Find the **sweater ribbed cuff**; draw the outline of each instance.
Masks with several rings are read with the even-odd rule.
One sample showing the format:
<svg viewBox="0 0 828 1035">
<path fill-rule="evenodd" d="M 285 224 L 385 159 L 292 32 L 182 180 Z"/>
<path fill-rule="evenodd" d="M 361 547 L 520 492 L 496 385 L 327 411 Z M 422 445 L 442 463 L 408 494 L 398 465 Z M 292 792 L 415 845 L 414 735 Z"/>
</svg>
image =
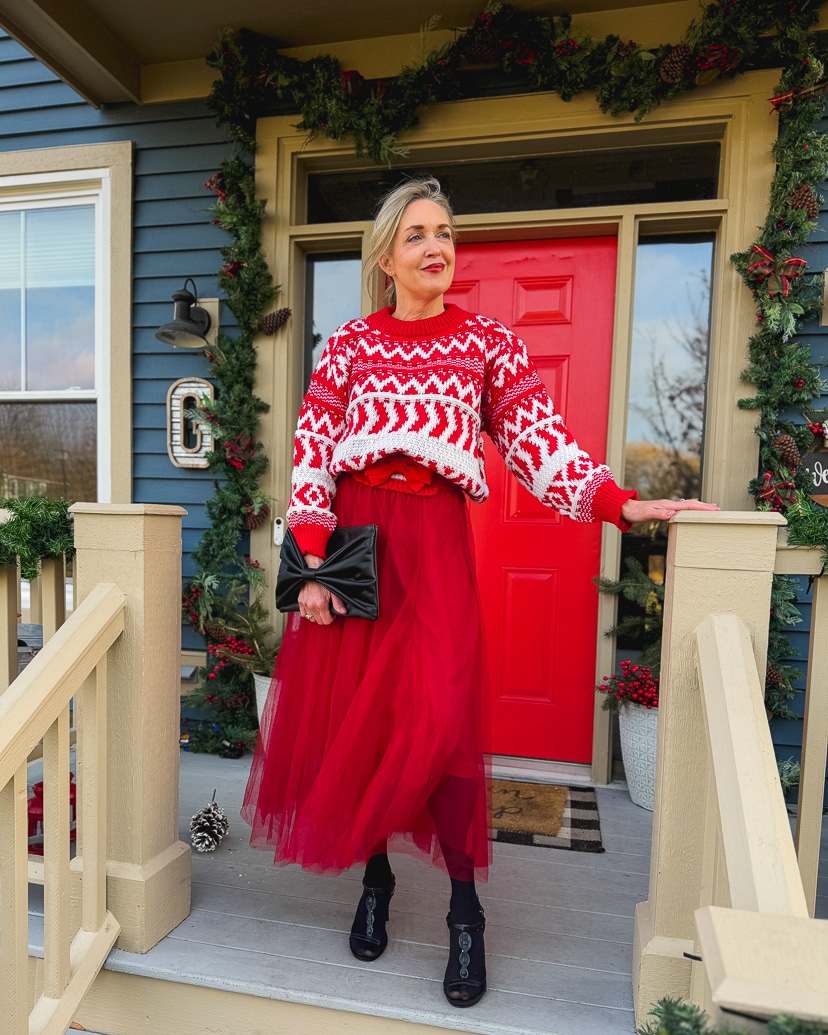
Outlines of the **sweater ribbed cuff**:
<svg viewBox="0 0 828 1035">
<path fill-rule="evenodd" d="M 333 529 L 315 524 L 301 525 L 292 526 L 291 530 L 302 554 L 311 554 L 325 559 L 327 544 Z"/>
<path fill-rule="evenodd" d="M 615 524 L 622 532 L 626 532 L 632 527 L 631 523 L 621 517 L 621 508 L 628 499 L 638 498 L 635 490 L 624 490 L 617 486 L 613 480 L 607 479 L 597 487 L 592 503 L 592 512 L 594 520 L 606 521 Z"/>
</svg>

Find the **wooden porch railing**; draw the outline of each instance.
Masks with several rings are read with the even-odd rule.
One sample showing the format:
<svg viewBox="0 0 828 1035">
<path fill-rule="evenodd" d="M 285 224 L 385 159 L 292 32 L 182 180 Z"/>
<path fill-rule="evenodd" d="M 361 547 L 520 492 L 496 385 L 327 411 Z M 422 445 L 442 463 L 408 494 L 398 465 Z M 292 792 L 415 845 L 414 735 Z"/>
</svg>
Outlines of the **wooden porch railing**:
<svg viewBox="0 0 828 1035">
<path fill-rule="evenodd" d="M 774 514 L 682 514 L 670 527 L 653 842 L 649 896 L 636 910 L 633 978 L 637 1018 L 642 1021 L 654 1002 L 667 995 L 691 999 L 706 1008 L 716 1022 L 738 1012 L 740 1025 L 785 1012 L 804 1019 L 828 1021 L 828 988 L 823 978 L 828 949 L 828 921 L 813 920 L 828 738 L 828 584 L 817 551 L 778 549 L 777 532 L 784 519 Z M 815 574 L 799 809 L 797 820 L 797 850 L 792 839 L 764 709 L 763 692 L 771 582 L 774 572 Z"/>
<path fill-rule="evenodd" d="M 44 645 L 64 622 L 66 615 L 66 586 L 65 563 L 63 557 L 43 560 L 39 577 L 30 584 L 30 605 L 28 618 L 31 623 L 41 625 Z M 12 567 L 0 567 L 0 695 L 18 676 L 17 626 L 21 611 L 21 583 L 19 569 Z"/>
<path fill-rule="evenodd" d="M 0 829 L 12 831 L 11 845 L 5 846 L 0 859 L 0 891 L 4 921 L 0 925 L 0 969 L 8 983 L 10 1012 L 3 1022 L 12 1035 L 28 1032 L 62 1035 L 121 930 L 106 904 L 106 754 L 107 651 L 124 630 L 124 596 L 114 584 L 99 584 L 0 699 Z M 43 989 L 30 1015 L 28 1004 L 28 887 L 27 758 L 42 740 L 43 744 L 44 938 Z M 69 706 L 73 697 L 83 713 L 83 730 L 79 761 L 85 771 L 79 809 L 83 841 L 82 921 L 79 932 L 70 938 Z"/>
<path fill-rule="evenodd" d="M 0 830 L 11 832 L 0 841 L 0 968 L 4 989 L 4 1008 L 0 1013 L 0 1034 L 63 1033 L 113 945 L 144 953 L 189 913 L 189 846 L 178 841 L 178 733 L 180 636 L 180 507 L 75 505 L 76 591 L 80 604 L 66 622 L 60 625 L 63 592 L 62 564 L 39 580 L 45 646 L 0 697 Z M 44 862 L 27 859 L 27 765 L 42 742 Z M 32 998 L 28 952 L 28 883 L 44 884 L 44 957 L 34 965 L 36 997 Z M 70 860 L 70 700 L 79 716 L 77 746 L 77 855 Z M 0 610 L 13 604 L 15 676 L 17 593 L 13 572 L 0 577 Z M 0 676 L 12 674 L 10 643 Z M 0 613 L 0 634 L 9 627 L 9 615 Z"/>
</svg>

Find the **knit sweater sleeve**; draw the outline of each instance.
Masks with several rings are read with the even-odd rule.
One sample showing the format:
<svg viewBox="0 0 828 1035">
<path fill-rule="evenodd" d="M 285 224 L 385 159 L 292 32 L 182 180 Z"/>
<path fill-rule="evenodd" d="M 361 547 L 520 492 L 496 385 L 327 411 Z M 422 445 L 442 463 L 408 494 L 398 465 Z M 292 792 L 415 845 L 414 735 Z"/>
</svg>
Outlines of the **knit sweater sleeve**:
<svg viewBox="0 0 828 1035">
<path fill-rule="evenodd" d="M 559 414 L 528 355 L 525 344 L 504 326 L 497 325 L 490 330 L 486 361 L 486 379 L 483 402 L 483 423 L 508 467 L 525 487 L 544 504 L 580 522 L 609 521 L 625 532 L 631 526 L 621 516 L 621 505 L 636 494 L 617 487 L 608 467 L 595 461 L 580 448 Z"/>
<path fill-rule="evenodd" d="M 287 522 L 302 552 L 324 557 L 328 540 L 336 525 L 336 518 L 330 509 L 336 490 L 335 479 L 331 473 L 331 462 L 335 446 L 344 433 L 348 398 L 350 360 L 346 325 L 332 336 L 312 377 L 299 414 L 294 444 L 292 488 L 287 514 Z"/>
</svg>

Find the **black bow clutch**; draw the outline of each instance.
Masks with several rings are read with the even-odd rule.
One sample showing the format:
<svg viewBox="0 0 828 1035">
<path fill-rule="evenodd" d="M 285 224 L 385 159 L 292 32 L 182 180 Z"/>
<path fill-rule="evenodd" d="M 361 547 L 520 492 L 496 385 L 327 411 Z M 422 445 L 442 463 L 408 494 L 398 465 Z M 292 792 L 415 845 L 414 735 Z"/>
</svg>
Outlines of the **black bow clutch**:
<svg viewBox="0 0 828 1035">
<path fill-rule="evenodd" d="M 281 612 L 299 611 L 298 596 L 305 581 L 317 581 L 341 599 L 347 609 L 346 616 L 374 619 L 378 616 L 378 592 L 376 558 L 377 525 L 362 526 L 339 527 L 333 532 L 328 542 L 326 558 L 317 569 L 308 568 L 293 534 L 288 530 L 281 548 L 281 559 L 276 588 L 276 606 Z M 336 613 L 331 606 L 331 614 Z"/>
</svg>

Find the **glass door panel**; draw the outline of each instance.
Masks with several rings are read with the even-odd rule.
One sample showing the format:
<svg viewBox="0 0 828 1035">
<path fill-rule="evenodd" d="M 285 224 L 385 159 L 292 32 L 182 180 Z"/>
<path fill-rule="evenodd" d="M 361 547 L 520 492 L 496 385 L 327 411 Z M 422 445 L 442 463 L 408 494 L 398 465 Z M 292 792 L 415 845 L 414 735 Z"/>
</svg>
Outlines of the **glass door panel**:
<svg viewBox="0 0 828 1035">
<path fill-rule="evenodd" d="M 710 293 L 714 235 L 642 239 L 637 250 L 628 416 L 625 455 L 625 487 L 635 488 L 641 498 L 694 498 L 700 493 L 710 329 Z M 663 583 L 667 535 L 665 521 L 637 525 L 622 538 L 622 575 L 627 569 L 626 560 L 633 556 L 656 583 Z M 619 618 L 638 612 L 635 605 L 620 597 Z M 628 657 L 635 644 L 620 637 L 617 646 L 623 657 Z"/>
<path fill-rule="evenodd" d="M 331 334 L 345 322 L 360 315 L 361 299 L 361 256 L 359 252 L 309 254 L 306 261 L 306 280 L 304 382 L 305 389 Z"/>
</svg>

